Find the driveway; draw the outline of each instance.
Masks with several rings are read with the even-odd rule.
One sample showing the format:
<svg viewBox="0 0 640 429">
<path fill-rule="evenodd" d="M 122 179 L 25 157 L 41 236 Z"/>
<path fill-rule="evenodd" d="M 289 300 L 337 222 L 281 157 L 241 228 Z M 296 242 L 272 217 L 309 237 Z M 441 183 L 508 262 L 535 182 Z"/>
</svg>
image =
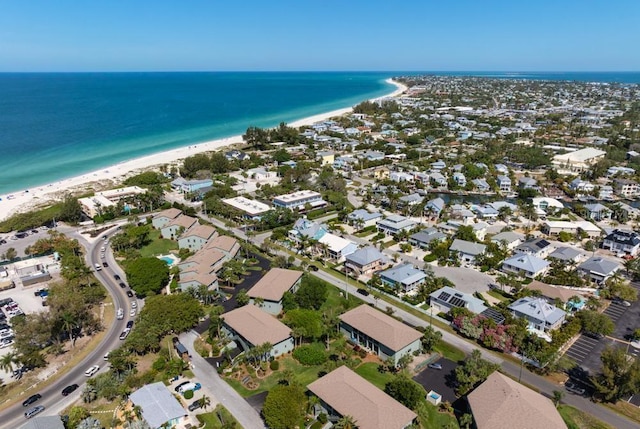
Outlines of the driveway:
<svg viewBox="0 0 640 429">
<path fill-rule="evenodd" d="M 414 377 L 412 379 L 424 387 L 428 394 L 431 389 L 441 395 L 443 400 L 453 404 L 458 398 L 455 394 L 453 382 L 455 379 L 455 369 L 458 365 L 457 363 L 447 359 L 442 358 L 434 363 L 442 364 L 442 370 L 434 369 L 427 367 Z"/>
<path fill-rule="evenodd" d="M 220 378 L 215 369 L 203 358 L 194 350 L 193 344 L 198 336 L 196 332 L 190 331 L 179 336 L 181 342 L 187 349 L 192 357 L 192 370 L 198 380 L 208 391 L 212 393 L 212 402 L 221 403 L 238 421 L 243 428 L 254 428 L 258 429 L 266 427 L 259 414 L 247 401 L 228 384 Z"/>
</svg>

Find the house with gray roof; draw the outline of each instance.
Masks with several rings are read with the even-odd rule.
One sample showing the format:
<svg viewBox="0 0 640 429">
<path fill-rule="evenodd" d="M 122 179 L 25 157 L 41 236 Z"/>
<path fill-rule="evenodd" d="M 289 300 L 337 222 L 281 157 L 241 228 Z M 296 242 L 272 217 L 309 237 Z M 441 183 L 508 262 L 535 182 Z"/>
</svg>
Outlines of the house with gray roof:
<svg viewBox="0 0 640 429">
<path fill-rule="evenodd" d="M 537 182 L 535 179 L 528 177 L 524 176 L 526 177 L 522 177 L 518 180 L 518 184 L 519 188 L 524 189 L 534 189 L 534 190 L 538 189 Z"/>
<path fill-rule="evenodd" d="M 431 200 L 430 200 L 426 203 L 425 207 L 425 211 L 431 213 L 437 217 L 439 217 L 441 213 L 444 209 L 446 205 L 445 201 L 441 198 L 436 198 Z"/>
<path fill-rule="evenodd" d="M 455 239 L 449 248 L 450 252 L 456 253 L 459 259 L 466 262 L 471 264 L 475 264 L 477 257 L 482 254 L 486 251 L 486 245 L 467 241 L 458 239 Z"/>
<path fill-rule="evenodd" d="M 509 305 L 508 308 L 516 318 L 525 318 L 529 323 L 529 329 L 534 331 L 547 332 L 551 331 L 560 327 L 564 321 L 566 316 L 566 312 L 548 303 L 545 299 L 536 297 L 524 297 Z"/>
<path fill-rule="evenodd" d="M 471 182 L 476 190 L 480 192 L 487 192 L 491 190 L 490 186 L 486 180 L 481 178 L 477 178 L 479 179 L 473 179 Z"/>
<path fill-rule="evenodd" d="M 415 246 L 425 249 L 429 248 L 430 243 L 437 241 L 442 241 L 446 239 L 447 235 L 439 231 L 435 227 L 431 227 L 416 233 L 412 234 L 409 238 L 409 243 Z"/>
<path fill-rule="evenodd" d="M 613 212 L 612 210 L 600 203 L 593 204 L 587 204 L 584 206 L 585 214 L 587 218 L 595 221 L 600 221 L 608 219 L 611 219 Z"/>
<path fill-rule="evenodd" d="M 511 184 L 512 186 L 511 179 L 508 177 L 503 175 L 499 175 L 498 177 L 497 175 L 497 184 L 501 192 L 508 193 L 512 192 L 511 191 Z"/>
<path fill-rule="evenodd" d="M 380 278 L 383 284 L 399 290 L 402 292 L 406 293 L 414 291 L 427 280 L 425 272 L 415 267 L 409 263 L 403 263 L 380 273 Z"/>
<path fill-rule="evenodd" d="M 361 275 L 371 275 L 378 271 L 386 268 L 390 262 L 388 257 L 382 253 L 376 248 L 372 246 L 368 246 L 357 250 L 345 257 L 345 268 L 357 277 Z"/>
<path fill-rule="evenodd" d="M 173 427 L 178 425 L 185 424 L 189 421 L 187 412 L 169 390 L 161 381 L 156 383 L 148 384 L 135 391 L 129 395 L 129 400 L 136 406 L 140 407 L 144 419 L 152 429 L 157 429 L 163 427 Z"/>
<path fill-rule="evenodd" d="M 511 231 L 505 231 L 495 235 L 491 238 L 491 242 L 505 245 L 508 250 L 512 250 L 521 244 L 525 238 L 524 234 L 519 233 Z"/>
<path fill-rule="evenodd" d="M 500 213 L 492 207 L 488 205 L 483 205 L 481 206 L 473 206 L 473 210 L 479 218 L 484 219 L 496 219 Z"/>
<path fill-rule="evenodd" d="M 548 257 L 556 260 L 571 264 L 579 262 L 584 256 L 582 252 L 572 247 L 566 246 L 562 247 L 559 247 L 551 253 Z"/>
<path fill-rule="evenodd" d="M 375 226 L 377 220 L 382 219 L 382 214 L 378 212 L 371 213 L 364 209 L 357 209 L 347 215 L 347 220 L 349 224 L 357 228 L 362 229 L 372 226 Z"/>
<path fill-rule="evenodd" d="M 376 222 L 377 228 L 379 232 L 382 232 L 387 235 L 395 235 L 402 231 L 409 231 L 414 228 L 417 224 L 416 222 L 410 219 L 400 215 L 392 215 L 385 219 L 381 219 Z"/>
<path fill-rule="evenodd" d="M 404 206 L 413 206 L 422 203 L 423 199 L 425 198 L 416 193 L 411 193 L 413 194 L 406 195 L 399 198 L 399 200 L 402 204 Z"/>
<path fill-rule="evenodd" d="M 460 172 L 457 172 L 452 175 L 453 180 L 461 187 L 465 187 L 467 183 L 467 182 L 466 178 L 464 174 Z"/>
<path fill-rule="evenodd" d="M 557 248 L 555 246 L 545 239 L 541 238 L 536 238 L 527 241 L 521 244 L 515 248 L 514 253 L 519 254 L 527 254 L 535 256 L 542 259 L 546 258 L 546 257 Z"/>
<path fill-rule="evenodd" d="M 487 309 L 484 301 L 469 294 L 464 293 L 448 286 L 444 286 L 444 287 L 435 291 L 430 294 L 430 305 L 439 312 L 448 313 L 453 308 L 460 307 L 465 308 L 475 314 L 480 314 Z"/>
<path fill-rule="evenodd" d="M 65 429 L 64 423 L 59 415 L 55 415 L 53 416 L 37 416 L 30 419 L 24 424 L 17 429 Z"/>
<path fill-rule="evenodd" d="M 508 174 L 509 172 L 509 170 L 507 166 L 503 164 L 495 164 L 494 169 L 495 167 L 495 171 L 499 173 Z"/>
<path fill-rule="evenodd" d="M 448 183 L 447 178 L 442 174 L 438 172 L 433 172 L 435 173 L 430 174 L 430 181 L 433 186 L 438 187 L 447 187 Z"/>
<path fill-rule="evenodd" d="M 534 278 L 545 274 L 548 270 L 550 263 L 533 255 L 527 254 L 517 254 L 503 261 L 501 269 L 505 272 L 529 278 Z"/>
<path fill-rule="evenodd" d="M 584 276 L 589 278 L 590 280 L 599 284 L 603 282 L 614 275 L 621 267 L 620 263 L 606 259 L 600 256 L 593 256 L 578 266 L 576 270 Z"/>
</svg>

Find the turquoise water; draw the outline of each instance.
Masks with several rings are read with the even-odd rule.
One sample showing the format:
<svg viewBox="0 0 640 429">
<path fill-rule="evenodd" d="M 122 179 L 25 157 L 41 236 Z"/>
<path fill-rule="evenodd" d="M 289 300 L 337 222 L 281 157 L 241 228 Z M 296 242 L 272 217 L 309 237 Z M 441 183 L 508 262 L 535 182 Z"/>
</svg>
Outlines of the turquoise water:
<svg viewBox="0 0 640 429">
<path fill-rule="evenodd" d="M 0 174 L 0 194 L 21 190 L 100 169 L 126 160 L 204 141 L 242 134 L 248 126 L 268 127 L 324 112 L 350 106 L 366 99 L 390 93 L 394 88 L 383 80 L 393 76 L 422 73 L 383 72 L 379 73 L 338 72 L 262 73 L 204 73 L 0 73 L 0 153 L 3 159 Z M 595 73 L 425 72 L 424 74 L 505 78 L 640 83 L 640 73 Z"/>
<path fill-rule="evenodd" d="M 26 74 L 0 74 L 0 151 L 3 160 L 0 172 L 0 194 L 25 189 L 88 172 L 131 159 L 199 142 L 242 134 L 248 126 L 268 127 L 324 112 L 350 106 L 366 99 L 390 93 L 395 88 L 383 81 L 392 75 L 387 73 L 57 73 Z"/>
</svg>

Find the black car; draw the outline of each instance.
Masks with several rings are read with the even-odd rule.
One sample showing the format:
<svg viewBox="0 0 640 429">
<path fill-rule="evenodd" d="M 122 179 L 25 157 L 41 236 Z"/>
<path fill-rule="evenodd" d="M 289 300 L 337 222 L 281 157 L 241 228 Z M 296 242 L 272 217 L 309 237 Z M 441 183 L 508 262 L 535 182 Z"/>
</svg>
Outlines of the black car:
<svg viewBox="0 0 640 429">
<path fill-rule="evenodd" d="M 62 395 L 65 396 L 66 396 L 72 393 L 79 387 L 78 384 L 73 384 L 66 387 L 62 390 Z"/>
<path fill-rule="evenodd" d="M 357 292 L 360 294 L 364 296 L 368 296 L 369 294 L 369 292 L 365 289 L 359 288 L 358 287 Z"/>
<path fill-rule="evenodd" d="M 126 288 L 126 284 L 124 282 L 120 282 L 119 285 L 121 288 Z"/>
<path fill-rule="evenodd" d="M 314 271 L 318 271 L 318 267 L 314 265 L 310 265 L 308 266 L 309 270 Z"/>
<path fill-rule="evenodd" d="M 115 280 L 120 280 L 121 278 L 119 275 L 115 274 L 114 277 Z"/>
<path fill-rule="evenodd" d="M 201 402 L 200 400 L 196 400 L 188 406 L 189 411 L 193 411 L 197 409 L 201 408 Z"/>
<path fill-rule="evenodd" d="M 126 293 L 128 297 L 133 297 L 134 295 L 132 291 L 131 290 L 127 290 L 127 292 Z"/>
<path fill-rule="evenodd" d="M 39 394 L 34 394 L 28 398 L 22 403 L 23 407 L 26 407 L 34 403 L 40 399 L 41 399 L 42 396 Z"/>
<path fill-rule="evenodd" d="M 108 267 L 108 263 L 107 262 L 104 262 L 102 263 L 103 267 L 106 267 L 104 268 Z"/>
<path fill-rule="evenodd" d="M 134 322 L 131 319 L 130 321 L 128 321 L 126 326 L 129 330 L 130 329 L 133 327 Z"/>
</svg>

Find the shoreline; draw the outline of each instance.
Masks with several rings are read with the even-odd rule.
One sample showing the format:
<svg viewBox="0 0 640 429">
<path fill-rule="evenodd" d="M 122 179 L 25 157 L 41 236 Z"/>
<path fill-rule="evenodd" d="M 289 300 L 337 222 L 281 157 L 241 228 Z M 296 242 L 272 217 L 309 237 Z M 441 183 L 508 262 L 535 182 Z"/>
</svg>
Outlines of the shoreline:
<svg viewBox="0 0 640 429">
<path fill-rule="evenodd" d="M 0 195 L 0 221 L 5 219 L 14 214 L 28 211 L 56 200 L 61 201 L 66 193 L 89 193 L 95 190 L 117 186 L 129 175 L 161 165 L 174 163 L 193 155 L 206 152 L 212 152 L 236 144 L 243 143 L 242 135 L 233 136 L 194 144 L 125 161 L 84 174 L 39 186 L 32 187 L 27 190 Z M 297 128 L 334 117 L 346 114 L 354 110 L 352 106 L 310 116 L 291 122 L 288 126 Z M 386 95 L 367 100 L 374 101 L 398 96 L 405 92 L 408 87 L 389 78 L 384 81 L 395 86 L 395 90 Z"/>
</svg>

